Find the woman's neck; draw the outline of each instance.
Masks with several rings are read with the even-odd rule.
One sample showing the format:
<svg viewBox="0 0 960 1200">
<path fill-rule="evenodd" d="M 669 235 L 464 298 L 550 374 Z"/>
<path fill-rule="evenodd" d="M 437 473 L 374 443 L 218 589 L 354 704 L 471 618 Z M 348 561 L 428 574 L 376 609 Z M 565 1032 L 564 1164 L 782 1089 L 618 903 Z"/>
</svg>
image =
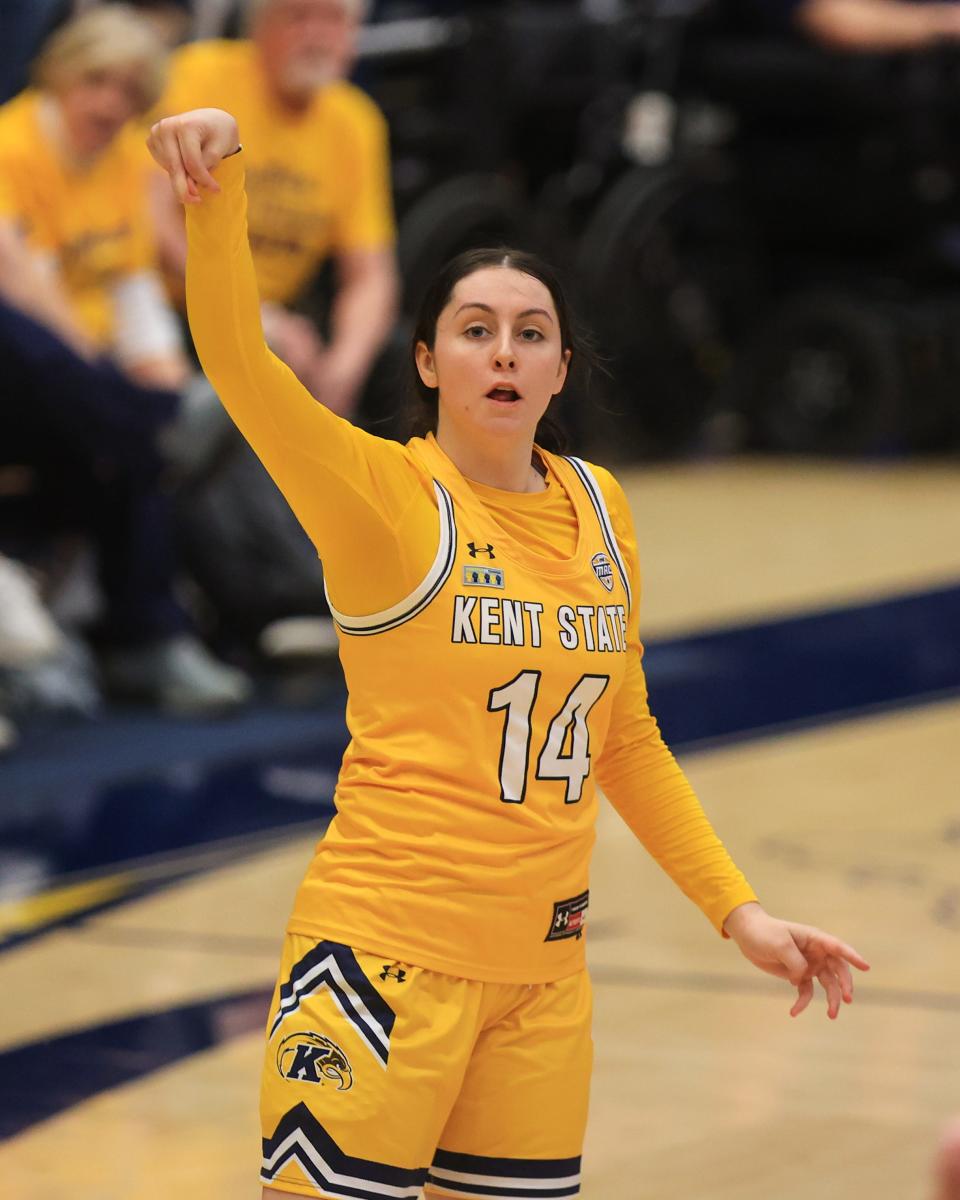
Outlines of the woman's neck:
<svg viewBox="0 0 960 1200">
<path fill-rule="evenodd" d="M 437 443 L 465 477 L 472 481 L 505 491 L 524 493 L 543 491 L 547 486 L 544 476 L 533 464 L 534 458 L 533 439 L 515 445 L 498 443 L 492 446 L 482 442 L 461 437 L 441 423 L 436 435 Z"/>
</svg>

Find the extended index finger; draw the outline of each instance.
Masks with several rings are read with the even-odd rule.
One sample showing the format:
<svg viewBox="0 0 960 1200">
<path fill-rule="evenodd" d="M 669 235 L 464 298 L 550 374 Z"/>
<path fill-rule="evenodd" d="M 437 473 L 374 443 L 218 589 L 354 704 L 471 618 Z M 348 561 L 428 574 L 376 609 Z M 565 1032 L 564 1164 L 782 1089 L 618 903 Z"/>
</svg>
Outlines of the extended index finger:
<svg viewBox="0 0 960 1200">
<path fill-rule="evenodd" d="M 870 964 L 852 947 L 838 939 L 832 938 L 833 946 L 828 949 L 828 953 L 838 957 L 841 957 L 862 971 L 870 971 Z"/>
<path fill-rule="evenodd" d="M 841 957 L 862 971 L 870 970 L 870 965 L 857 950 L 837 937 L 823 930 L 811 926 L 801 927 L 801 947 L 805 953 L 815 950 L 825 956 Z"/>
<path fill-rule="evenodd" d="M 870 964 L 860 954 L 851 947 L 844 947 L 844 958 L 862 971 L 870 971 Z"/>
</svg>

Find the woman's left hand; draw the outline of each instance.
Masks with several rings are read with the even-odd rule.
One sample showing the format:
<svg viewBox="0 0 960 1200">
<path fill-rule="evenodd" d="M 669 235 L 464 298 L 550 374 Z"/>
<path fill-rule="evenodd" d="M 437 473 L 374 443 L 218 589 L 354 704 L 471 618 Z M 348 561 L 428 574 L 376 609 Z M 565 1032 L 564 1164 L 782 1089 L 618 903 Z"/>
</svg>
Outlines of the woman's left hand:
<svg viewBox="0 0 960 1200">
<path fill-rule="evenodd" d="M 798 997 L 789 1013 L 797 1017 L 809 1004 L 813 996 L 815 979 L 819 981 L 827 996 L 829 1019 L 836 1019 L 842 1003 L 853 1002 L 853 986 L 849 963 L 864 972 L 871 967 L 855 949 L 834 936 L 814 927 L 774 918 L 765 912 L 759 904 L 752 902 L 735 908 L 724 923 L 724 928 L 735 941 L 746 958 L 763 971 L 787 980 L 798 988 Z"/>
</svg>

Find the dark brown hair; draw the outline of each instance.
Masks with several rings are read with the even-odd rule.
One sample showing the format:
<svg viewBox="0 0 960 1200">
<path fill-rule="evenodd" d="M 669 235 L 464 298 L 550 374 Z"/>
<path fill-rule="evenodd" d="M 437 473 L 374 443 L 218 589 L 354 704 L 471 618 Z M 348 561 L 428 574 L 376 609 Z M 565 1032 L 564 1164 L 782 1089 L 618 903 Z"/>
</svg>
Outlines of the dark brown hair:
<svg viewBox="0 0 960 1200">
<path fill-rule="evenodd" d="M 576 320 L 559 279 L 552 269 L 534 254 L 505 247 L 469 249 L 451 260 L 440 270 L 423 295 L 410 345 L 410 358 L 413 374 L 413 398 L 410 425 L 413 436 L 422 436 L 429 431 L 436 432 L 438 417 L 438 389 L 428 387 L 421 378 L 416 366 L 416 348 L 421 341 L 433 352 L 438 320 L 459 281 L 480 269 L 491 267 L 514 269 L 539 280 L 550 292 L 558 318 L 562 350 L 571 352 L 571 369 L 575 367 L 582 376 L 598 365 L 596 353 L 589 337 Z M 564 453 L 567 442 L 565 430 L 547 411 L 538 424 L 535 441 L 546 450 L 556 453 Z"/>
</svg>

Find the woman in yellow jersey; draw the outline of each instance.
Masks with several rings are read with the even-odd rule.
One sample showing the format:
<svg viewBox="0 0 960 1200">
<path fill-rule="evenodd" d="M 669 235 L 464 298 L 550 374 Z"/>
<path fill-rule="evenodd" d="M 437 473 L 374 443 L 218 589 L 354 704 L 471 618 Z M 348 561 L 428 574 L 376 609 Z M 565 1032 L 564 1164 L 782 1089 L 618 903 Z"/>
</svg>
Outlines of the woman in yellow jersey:
<svg viewBox="0 0 960 1200">
<path fill-rule="evenodd" d="M 33 67 L 35 85 L 0 107 L 0 235 L 21 241 L 25 276 L 18 290 L 20 307 L 88 359 L 106 353 L 135 381 L 154 388 L 179 388 L 191 374 L 177 322 L 165 298 L 156 266 L 148 187 L 151 169 L 136 119 L 150 108 L 163 88 L 166 62 L 151 24 L 123 5 L 107 5 L 69 21 L 47 41 Z"/>
<path fill-rule="evenodd" d="M 768 916 L 716 836 L 648 711 L 638 628 L 639 573 L 634 531 L 623 491 L 604 469 L 550 452 L 534 436 L 578 349 L 562 293 L 548 270 L 528 256 L 500 251 L 469 253 L 448 266 L 425 300 L 413 351 L 422 393 L 438 407 L 436 430 L 401 446 L 363 433 L 318 404 L 264 345 L 245 225 L 244 166 L 234 119 L 209 108 L 162 121 L 152 129 L 150 146 L 188 210 L 188 309 L 198 352 L 227 408 L 285 493 L 323 558 L 349 693 L 347 719 L 351 736 L 336 789 L 336 812 L 297 895 L 269 1019 L 262 1093 L 264 1197 L 285 1193 L 327 1197 L 576 1197 L 591 1064 L 590 987 L 583 960 L 597 782 L 664 869 L 754 964 L 798 987 L 793 1016 L 804 1010 L 819 979 L 832 1017 L 853 998 L 849 964 L 868 969 L 858 952 L 826 932 Z"/>
</svg>

